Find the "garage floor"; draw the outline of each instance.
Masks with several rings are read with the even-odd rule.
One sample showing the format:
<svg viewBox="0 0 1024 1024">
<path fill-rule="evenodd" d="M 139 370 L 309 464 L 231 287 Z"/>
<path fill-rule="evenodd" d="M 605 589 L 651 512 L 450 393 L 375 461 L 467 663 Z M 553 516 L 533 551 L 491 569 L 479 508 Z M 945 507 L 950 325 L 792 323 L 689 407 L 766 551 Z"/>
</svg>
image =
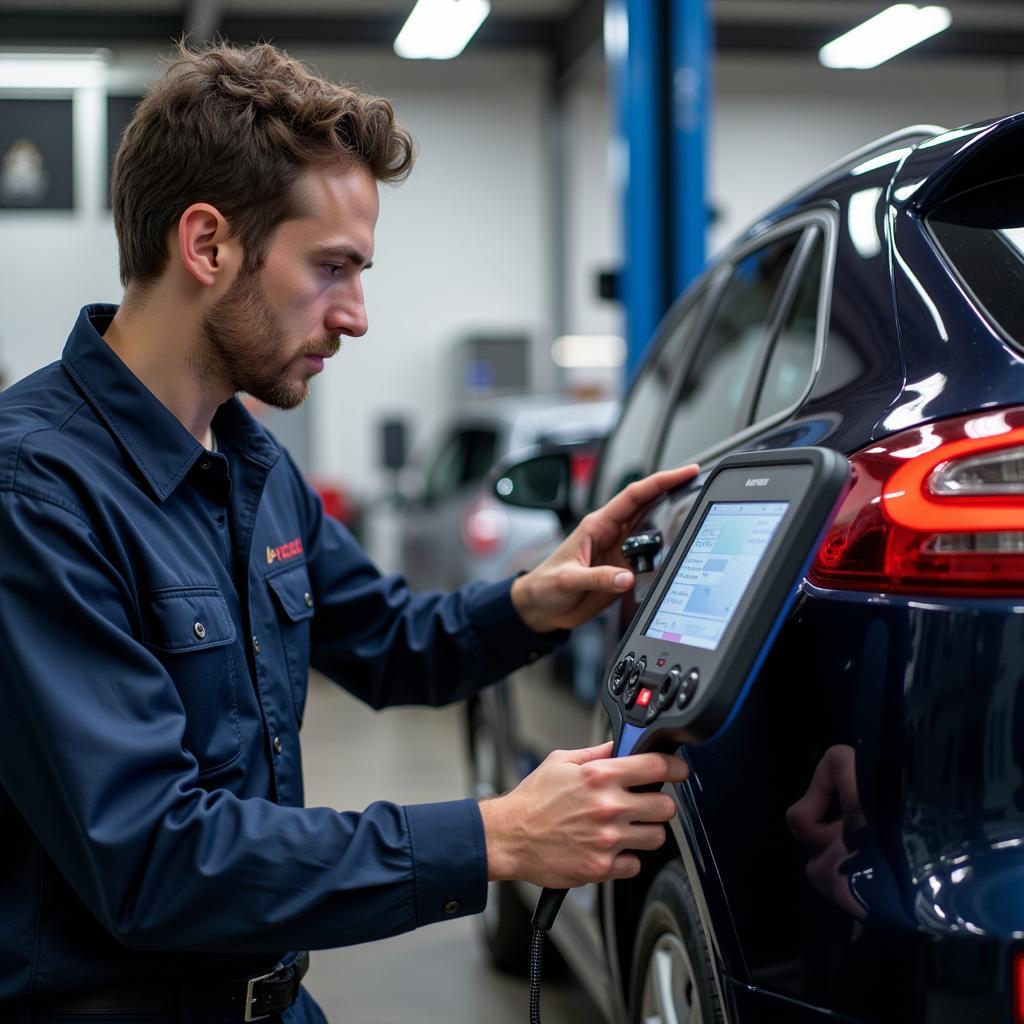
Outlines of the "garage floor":
<svg viewBox="0 0 1024 1024">
<path fill-rule="evenodd" d="M 439 1022 L 447 1024 L 521 1024 L 528 1020 L 528 990 L 526 981 L 506 976 L 490 968 L 476 934 L 477 920 L 465 917 L 377 943 L 314 954 L 306 985 L 334 1024 L 397 1024 Z M 313 672 L 303 732 L 307 804 L 359 810 L 376 798 L 411 803 L 457 798 L 468 792 L 462 754 L 460 709 L 395 709 L 375 713 Z M 598 1011 L 572 979 L 545 979 L 542 995 L 542 1014 L 545 1024 L 600 1022 Z"/>
</svg>

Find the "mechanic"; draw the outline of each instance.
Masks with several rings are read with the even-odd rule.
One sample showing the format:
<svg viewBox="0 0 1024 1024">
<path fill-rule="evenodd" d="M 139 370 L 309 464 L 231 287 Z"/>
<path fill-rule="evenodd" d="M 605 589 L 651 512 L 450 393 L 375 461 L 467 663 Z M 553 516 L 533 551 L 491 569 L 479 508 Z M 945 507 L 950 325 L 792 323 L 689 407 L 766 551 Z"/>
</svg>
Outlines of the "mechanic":
<svg viewBox="0 0 1024 1024">
<path fill-rule="evenodd" d="M 674 803 L 666 794 L 629 788 L 685 778 L 682 760 L 653 754 L 612 761 L 608 746 L 553 754 L 515 790 L 498 798 L 402 807 L 380 801 L 359 814 L 304 806 L 298 737 L 310 663 L 369 705 L 441 704 L 463 698 L 545 652 L 634 583 L 617 549 L 649 502 L 694 475 L 691 466 L 633 484 L 582 523 L 544 563 L 509 582 L 469 585 L 451 594 L 412 595 L 402 578 L 381 576 L 341 525 L 328 518 L 289 456 L 240 404 L 239 391 L 283 409 L 298 405 L 342 338 L 367 331 L 360 274 L 371 265 L 380 181 L 400 181 L 412 167 L 412 140 L 387 101 L 325 82 L 270 45 L 241 49 L 220 45 L 192 53 L 182 48 L 136 110 L 117 155 L 112 191 L 124 304 L 83 308 L 60 359 L 0 395 L 0 556 L 5 582 L 0 628 L 0 666 L 6 694 L 0 724 L 0 908 L 0 1020 L 237 1021 L 263 1016 L 295 1022 L 325 1019 L 300 983 L 309 950 L 366 941 L 482 910 L 488 879 L 523 879 L 555 888 L 632 875 L 640 868 L 634 851 L 659 847 Z"/>
</svg>

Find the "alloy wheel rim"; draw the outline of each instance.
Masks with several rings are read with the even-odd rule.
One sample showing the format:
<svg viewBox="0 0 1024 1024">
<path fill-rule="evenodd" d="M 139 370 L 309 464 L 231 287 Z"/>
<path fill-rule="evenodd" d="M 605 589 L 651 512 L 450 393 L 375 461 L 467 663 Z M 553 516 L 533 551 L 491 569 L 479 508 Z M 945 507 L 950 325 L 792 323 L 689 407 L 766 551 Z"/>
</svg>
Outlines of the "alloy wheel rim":
<svg viewBox="0 0 1024 1024">
<path fill-rule="evenodd" d="M 688 954 L 680 938 L 672 933 L 664 933 L 655 943 L 648 961 L 644 980 L 641 1010 L 642 1024 L 704 1024 L 693 970 Z"/>
</svg>

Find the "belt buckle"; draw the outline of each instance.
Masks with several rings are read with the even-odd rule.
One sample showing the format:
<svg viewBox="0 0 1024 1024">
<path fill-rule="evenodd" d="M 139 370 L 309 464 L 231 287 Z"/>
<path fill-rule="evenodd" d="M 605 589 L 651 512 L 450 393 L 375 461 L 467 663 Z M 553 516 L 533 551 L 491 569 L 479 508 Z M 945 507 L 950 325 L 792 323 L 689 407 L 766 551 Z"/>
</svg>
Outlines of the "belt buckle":
<svg viewBox="0 0 1024 1024">
<path fill-rule="evenodd" d="M 271 1014 L 267 1013 L 258 1015 L 253 1015 L 252 1011 L 255 1000 L 254 987 L 257 983 L 264 981 L 274 979 L 280 972 L 276 969 L 266 974 L 250 979 L 247 984 L 243 1019 L 247 1024 L 269 1018 Z"/>
</svg>

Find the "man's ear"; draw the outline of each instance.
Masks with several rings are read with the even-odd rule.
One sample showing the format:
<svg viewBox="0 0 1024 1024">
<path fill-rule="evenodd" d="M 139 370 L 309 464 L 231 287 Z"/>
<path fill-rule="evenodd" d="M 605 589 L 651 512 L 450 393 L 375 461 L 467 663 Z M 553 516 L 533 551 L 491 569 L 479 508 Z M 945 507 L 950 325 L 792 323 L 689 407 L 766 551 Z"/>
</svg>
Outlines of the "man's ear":
<svg viewBox="0 0 1024 1024">
<path fill-rule="evenodd" d="M 179 256 L 185 269 L 202 285 L 211 286 L 234 277 L 241 254 L 237 239 L 232 236 L 227 221 L 214 206 L 204 203 L 197 203 L 189 206 L 182 214 L 178 223 L 177 237 Z"/>
</svg>

